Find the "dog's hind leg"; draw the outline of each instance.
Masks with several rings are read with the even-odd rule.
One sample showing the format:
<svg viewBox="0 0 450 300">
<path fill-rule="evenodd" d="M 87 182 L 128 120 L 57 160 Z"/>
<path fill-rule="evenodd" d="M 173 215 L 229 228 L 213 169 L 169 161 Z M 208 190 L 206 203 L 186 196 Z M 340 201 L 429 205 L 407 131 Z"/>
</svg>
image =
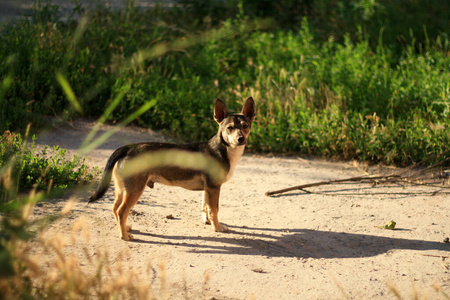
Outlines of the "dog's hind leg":
<svg viewBox="0 0 450 300">
<path fill-rule="evenodd" d="M 119 225 L 118 209 L 122 203 L 123 199 L 123 190 L 119 190 L 119 189 L 116 185 L 116 190 L 115 194 L 116 194 L 114 203 L 112 208 L 115 218 L 117 224 Z"/>
<path fill-rule="evenodd" d="M 121 193 L 116 194 L 116 198 L 113 205 L 113 211 L 116 221 L 116 222 L 120 229 L 121 227 L 119 215 L 119 209 L 121 206 L 123 202 L 124 194 L 122 190 Z M 126 224 L 125 226 L 125 230 L 127 231 L 131 231 L 132 227 L 131 225 Z"/>
<path fill-rule="evenodd" d="M 118 211 L 119 207 L 122 205 L 124 193 L 124 186 L 123 181 L 118 175 L 116 171 L 114 168 L 113 177 L 115 189 L 115 200 L 112 208 L 115 218 L 117 224 L 120 228 L 120 226 Z M 131 230 L 131 228 L 128 229 Z"/>
<path fill-rule="evenodd" d="M 206 189 L 205 187 L 204 200 L 207 205 L 209 213 L 211 224 L 212 225 L 214 230 L 220 232 L 224 232 L 228 231 L 228 228 L 224 225 L 220 224 L 218 218 L 218 210 L 220 191 L 220 187 L 207 187 Z"/>
<path fill-rule="evenodd" d="M 117 217 L 120 234 L 121 238 L 127 241 L 133 239 L 132 235 L 127 232 L 131 230 L 131 226 L 127 225 L 127 221 L 129 213 L 132 207 L 137 203 L 143 192 L 145 188 L 146 184 L 145 180 L 139 180 L 139 178 L 133 178 L 136 180 L 130 184 L 130 183 L 125 182 L 125 186 L 123 195 L 123 199 L 121 204 L 117 210 Z"/>
</svg>

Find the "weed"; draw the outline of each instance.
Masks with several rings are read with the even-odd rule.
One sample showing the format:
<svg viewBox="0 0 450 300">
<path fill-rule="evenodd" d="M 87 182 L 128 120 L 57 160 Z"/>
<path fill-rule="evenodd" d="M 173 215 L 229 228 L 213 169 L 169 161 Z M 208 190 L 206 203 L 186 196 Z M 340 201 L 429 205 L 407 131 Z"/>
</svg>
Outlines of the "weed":
<svg viewBox="0 0 450 300">
<path fill-rule="evenodd" d="M 74 156 L 71 160 L 66 157 L 67 151 L 55 145 L 50 156 L 49 146 L 45 146 L 39 154 L 35 148 L 34 137 L 30 146 L 24 143 L 20 134 L 12 134 L 8 131 L 2 135 L 0 142 L 0 167 L 2 171 L 0 185 L 0 191 L 2 194 L 1 202 L 6 202 L 15 197 L 18 192 L 22 192 L 33 189 L 49 192 L 53 190 L 60 191 L 73 187 L 81 183 L 88 183 L 100 172 L 96 169 L 90 170 L 85 163 L 85 158 Z M 10 196 L 4 196 L 10 194 Z"/>
</svg>

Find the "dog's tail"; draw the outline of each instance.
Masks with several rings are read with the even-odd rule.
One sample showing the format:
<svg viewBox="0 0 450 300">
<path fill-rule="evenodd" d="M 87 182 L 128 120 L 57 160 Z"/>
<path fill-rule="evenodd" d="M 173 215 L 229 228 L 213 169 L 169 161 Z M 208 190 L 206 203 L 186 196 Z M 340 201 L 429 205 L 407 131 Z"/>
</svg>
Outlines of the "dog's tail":
<svg viewBox="0 0 450 300">
<path fill-rule="evenodd" d="M 89 198 L 88 204 L 96 201 L 102 197 L 105 194 L 109 187 L 112 176 L 112 172 L 116 162 L 125 157 L 129 149 L 129 146 L 123 146 L 115 151 L 110 157 L 107 162 L 104 170 L 103 175 L 96 192 Z"/>
</svg>

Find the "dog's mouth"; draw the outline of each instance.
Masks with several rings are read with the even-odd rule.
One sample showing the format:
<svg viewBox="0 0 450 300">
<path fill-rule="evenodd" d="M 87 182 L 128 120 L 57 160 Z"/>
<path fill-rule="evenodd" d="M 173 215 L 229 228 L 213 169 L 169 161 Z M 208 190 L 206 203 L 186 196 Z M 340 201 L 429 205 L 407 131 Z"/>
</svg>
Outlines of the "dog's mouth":
<svg viewBox="0 0 450 300">
<path fill-rule="evenodd" d="M 246 139 L 242 140 L 238 140 L 234 139 L 229 141 L 229 145 L 232 147 L 238 147 L 245 146 L 247 141 Z"/>
<path fill-rule="evenodd" d="M 232 147 L 234 147 L 245 146 L 247 142 L 247 138 L 245 136 L 229 135 L 223 135 L 223 137 L 224 141 Z"/>
</svg>

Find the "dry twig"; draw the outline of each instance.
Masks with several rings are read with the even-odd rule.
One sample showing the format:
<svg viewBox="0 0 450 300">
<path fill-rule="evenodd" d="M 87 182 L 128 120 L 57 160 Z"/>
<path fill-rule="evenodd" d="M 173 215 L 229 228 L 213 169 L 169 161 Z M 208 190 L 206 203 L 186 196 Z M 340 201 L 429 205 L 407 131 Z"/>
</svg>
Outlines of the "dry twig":
<svg viewBox="0 0 450 300">
<path fill-rule="evenodd" d="M 270 196 L 287 192 L 295 190 L 302 190 L 305 188 L 318 186 L 338 183 L 349 182 L 375 182 L 380 180 L 384 180 L 401 179 L 402 177 L 398 175 L 389 175 L 385 176 L 361 176 L 342 179 L 325 181 L 308 184 L 301 185 L 274 191 L 270 191 L 266 192 L 265 196 Z"/>
<path fill-rule="evenodd" d="M 335 180 L 324 181 L 300 185 L 278 190 L 265 192 L 265 196 L 271 196 L 296 190 L 302 190 L 306 192 L 304 188 L 314 187 L 324 185 L 337 184 L 347 182 L 372 183 L 372 184 L 387 183 L 394 183 L 403 182 L 413 184 L 435 186 L 428 183 L 424 183 L 423 180 L 427 175 L 425 174 L 435 171 L 448 165 L 450 161 L 450 156 L 432 165 L 420 170 L 412 170 L 423 164 L 430 159 L 435 157 L 431 157 L 415 165 L 405 169 L 398 174 L 383 175 L 361 176 Z M 444 158 L 450 151 L 444 153 Z M 438 176 L 436 177 L 432 174 L 434 181 Z M 447 178 L 447 177 L 440 175 L 440 178 Z M 443 189 L 448 187 L 439 186 Z M 437 190 L 433 195 L 439 192 Z"/>
</svg>

